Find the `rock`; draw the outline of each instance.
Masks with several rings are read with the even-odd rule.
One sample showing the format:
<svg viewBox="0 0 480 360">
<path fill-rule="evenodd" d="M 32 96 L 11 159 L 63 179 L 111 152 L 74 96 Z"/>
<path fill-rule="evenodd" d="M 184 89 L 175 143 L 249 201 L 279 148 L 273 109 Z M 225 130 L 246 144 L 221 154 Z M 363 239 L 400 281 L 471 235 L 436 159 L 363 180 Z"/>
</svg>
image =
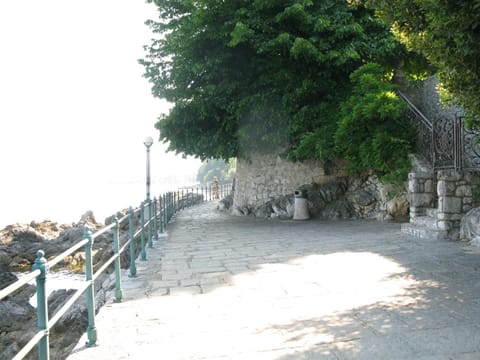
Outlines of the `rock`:
<svg viewBox="0 0 480 360">
<path fill-rule="evenodd" d="M 353 213 L 350 203 L 344 200 L 339 200 L 327 205 L 320 213 L 320 218 L 325 219 L 333 220 L 348 219 L 352 217 Z"/>
<path fill-rule="evenodd" d="M 409 205 L 405 190 L 393 199 L 387 200 L 391 194 L 400 191 L 391 186 L 381 184 L 376 176 L 367 176 L 353 179 L 342 178 L 323 184 L 307 184 L 300 186 L 297 190 L 305 190 L 308 204 L 308 211 L 313 218 L 330 219 L 367 218 L 385 220 L 408 215 Z M 236 215 L 245 215 L 252 214 L 257 217 L 270 218 L 268 217 L 293 218 L 294 206 L 294 198 L 293 194 L 276 197 L 251 210 L 247 209 L 235 209 L 231 212 Z"/>
<path fill-rule="evenodd" d="M 10 225 L 0 231 L 0 288 L 4 288 L 18 279 L 11 271 L 30 271 L 38 249 L 44 250 L 47 258 L 52 258 L 61 253 L 83 238 L 84 225 L 62 225 L 49 221 L 45 221 L 41 223 L 19 224 Z M 25 285 L 14 293 L 0 301 L 0 358 L 11 358 L 33 337 L 36 330 L 36 310 L 29 304 L 29 300 L 35 291 L 35 287 L 31 285 Z M 87 313 L 84 295 L 82 296 L 68 312 L 60 320 L 50 332 L 51 344 L 51 359 L 65 359 L 86 329 Z M 95 272 L 113 253 L 112 231 L 108 231 L 95 239 L 93 246 L 94 257 L 93 261 Z M 95 281 L 95 297 L 97 310 L 106 300 L 107 290 L 111 288 L 112 281 L 109 275 L 113 270 L 110 268 Z M 51 294 L 49 298 L 50 317 L 70 298 L 74 290 L 59 290 Z M 63 260 L 57 267 L 63 266 L 79 269 L 83 268 L 85 261 L 83 249 Z M 94 232 L 103 226 L 95 221 L 92 213 L 86 212 L 80 221 L 89 225 Z M 129 249 L 121 255 L 121 263 L 124 268 L 130 267 L 130 256 Z M 124 244 L 128 239 L 128 226 L 126 230 L 120 229 L 120 244 Z M 33 359 L 37 356 L 32 351 L 25 359 Z M 139 246 L 136 246 L 136 256 L 139 252 Z"/>
<path fill-rule="evenodd" d="M 294 203 L 294 199 L 293 195 L 287 195 L 278 197 L 271 201 L 272 217 L 287 218 L 293 218 Z"/>
<path fill-rule="evenodd" d="M 7 270 L 8 269 L 4 266 L 0 266 L 0 289 L 2 289 L 8 286 L 18 280 L 17 276 L 14 275 L 14 274 Z"/>
<path fill-rule="evenodd" d="M 0 244 L 0 265 L 17 272 L 30 271 L 35 258 L 36 252 L 40 249 L 44 251 L 47 259 L 50 259 L 66 250 L 82 238 L 85 228 L 81 225 L 68 225 L 55 223 L 47 220 L 41 223 L 32 222 L 27 225 L 17 224 L 8 226 L 0 231 L 0 236 L 2 240 Z M 93 232 L 103 227 L 101 224 L 88 222 Z"/>
<path fill-rule="evenodd" d="M 232 215 L 243 216 L 250 215 L 252 212 L 250 208 L 246 206 L 242 207 L 237 207 L 232 210 Z"/>
<path fill-rule="evenodd" d="M 258 207 L 254 210 L 254 215 L 255 217 L 264 218 L 268 218 L 272 216 L 273 210 L 270 202 L 267 203 L 262 205 Z"/>
<path fill-rule="evenodd" d="M 359 207 L 369 207 L 376 202 L 376 197 L 370 193 L 365 190 L 359 190 L 359 191 L 352 194 L 351 197 L 352 202 L 358 206 Z"/>
<path fill-rule="evenodd" d="M 469 241 L 473 245 L 480 246 L 480 208 L 473 208 L 464 215 L 461 220 L 460 229 L 460 237 L 462 240 Z"/>
<path fill-rule="evenodd" d="M 36 329 L 36 310 L 30 305 L 28 296 L 20 296 L 16 293 L 0 301 L 0 332 L 0 357 L 7 359 L 13 358 L 18 351 L 35 335 Z"/>
<path fill-rule="evenodd" d="M 230 194 L 220 200 L 217 206 L 217 210 L 222 211 L 227 211 L 232 208 L 233 202 L 233 194 Z"/>
<path fill-rule="evenodd" d="M 407 216 L 409 212 L 409 208 L 410 204 L 407 198 L 407 194 L 401 194 L 386 202 L 386 209 L 385 209 L 388 215 L 394 218 L 403 217 Z"/>
<path fill-rule="evenodd" d="M 88 325 L 88 314 L 85 300 L 82 296 L 59 321 L 53 328 L 50 333 L 50 338 L 52 358 L 66 358 L 85 331 Z M 55 314 L 76 291 L 71 289 L 60 289 L 51 293 L 48 299 L 49 311 L 50 314 Z"/>
<path fill-rule="evenodd" d="M 94 216 L 93 211 L 89 210 L 82 215 L 79 221 L 79 224 L 83 225 L 87 225 L 91 224 L 96 225 L 97 223 Z"/>
</svg>

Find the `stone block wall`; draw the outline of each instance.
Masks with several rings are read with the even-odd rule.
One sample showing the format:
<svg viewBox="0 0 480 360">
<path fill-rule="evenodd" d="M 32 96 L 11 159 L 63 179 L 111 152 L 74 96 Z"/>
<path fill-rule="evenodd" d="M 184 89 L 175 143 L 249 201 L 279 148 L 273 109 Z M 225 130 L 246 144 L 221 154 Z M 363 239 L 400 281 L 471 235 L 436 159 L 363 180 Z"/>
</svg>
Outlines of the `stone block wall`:
<svg viewBox="0 0 480 360">
<path fill-rule="evenodd" d="M 421 216 L 425 216 L 427 208 L 431 208 L 433 206 L 434 196 L 434 192 L 433 177 L 431 172 L 418 172 L 414 173 L 409 173 L 408 190 L 410 206 L 410 218 L 413 218 Z"/>
<path fill-rule="evenodd" d="M 462 218 L 466 213 L 474 207 L 477 207 L 479 202 L 480 177 L 478 174 L 467 172 L 439 171 L 437 175 L 438 180 L 437 185 L 438 202 L 437 225 L 439 229 L 446 230 L 458 229 Z"/>
<path fill-rule="evenodd" d="M 255 154 L 249 161 L 241 159 L 237 159 L 236 179 L 233 205 L 233 209 L 251 209 L 260 205 L 276 197 L 284 195 L 293 194 L 296 189 L 302 185 L 314 183 L 320 184 L 328 182 L 342 176 L 342 172 L 338 170 L 334 171 L 335 175 L 326 175 L 323 162 L 310 160 L 303 162 L 291 162 L 274 155 L 261 155 Z"/>
<path fill-rule="evenodd" d="M 461 220 L 466 213 L 473 208 L 480 206 L 480 173 L 452 171 L 454 170 L 443 170 L 437 172 L 437 186 L 434 190 L 432 172 L 418 172 L 409 174 L 409 185 L 408 192 L 410 204 L 410 222 L 415 224 L 418 218 L 427 215 L 427 209 L 433 207 L 435 191 L 438 198 L 438 204 L 434 212 L 430 213 L 433 221 L 434 229 L 441 230 L 448 232 L 450 236 L 454 237 L 460 227 Z"/>
</svg>

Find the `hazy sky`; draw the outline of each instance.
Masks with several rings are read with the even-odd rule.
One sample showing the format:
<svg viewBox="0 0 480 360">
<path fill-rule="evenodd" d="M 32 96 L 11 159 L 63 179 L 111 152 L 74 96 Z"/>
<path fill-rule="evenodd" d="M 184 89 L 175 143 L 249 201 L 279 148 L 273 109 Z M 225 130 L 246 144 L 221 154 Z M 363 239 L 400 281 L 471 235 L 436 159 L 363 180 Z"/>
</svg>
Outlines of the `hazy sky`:
<svg viewBox="0 0 480 360">
<path fill-rule="evenodd" d="M 81 1 L 61 0 L 0 0 L 0 227 L 13 221 L 41 220 L 58 216 L 60 207 L 63 212 L 75 212 L 75 221 L 87 208 L 87 201 L 99 202 L 104 186 L 130 181 L 138 184 L 138 196 L 144 196 L 145 158 L 144 137 L 150 135 L 156 140 L 152 148 L 152 182 L 169 174 L 194 175 L 200 164 L 198 160 L 185 161 L 171 154 L 164 154 L 165 145 L 158 143 L 158 131 L 153 128 L 158 115 L 169 108 L 166 104 L 151 96 L 149 82 L 142 77 L 143 67 L 136 61 L 144 55 L 143 45 L 147 45 L 152 35 L 143 21 L 156 15 L 156 7 L 141 0 L 85 0 Z"/>
</svg>

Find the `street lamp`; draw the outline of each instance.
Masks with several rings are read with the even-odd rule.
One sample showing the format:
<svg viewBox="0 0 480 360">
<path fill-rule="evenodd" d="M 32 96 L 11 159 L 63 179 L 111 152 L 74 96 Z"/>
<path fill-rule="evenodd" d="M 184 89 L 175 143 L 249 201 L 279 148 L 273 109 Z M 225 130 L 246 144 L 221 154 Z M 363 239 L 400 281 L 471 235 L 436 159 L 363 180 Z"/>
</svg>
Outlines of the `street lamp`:
<svg viewBox="0 0 480 360">
<path fill-rule="evenodd" d="M 144 144 L 146 148 L 146 196 L 146 200 L 150 202 L 150 147 L 152 146 L 153 142 L 153 138 L 149 136 L 144 139 Z"/>
</svg>

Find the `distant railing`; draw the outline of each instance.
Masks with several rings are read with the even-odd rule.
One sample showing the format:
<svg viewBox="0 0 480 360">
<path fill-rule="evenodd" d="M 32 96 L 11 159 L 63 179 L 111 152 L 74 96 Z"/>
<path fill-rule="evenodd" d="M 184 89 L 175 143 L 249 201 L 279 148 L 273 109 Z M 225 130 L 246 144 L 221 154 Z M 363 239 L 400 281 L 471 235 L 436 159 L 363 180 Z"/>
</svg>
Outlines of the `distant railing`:
<svg viewBox="0 0 480 360">
<path fill-rule="evenodd" d="M 121 282 L 121 271 L 120 256 L 129 246 L 130 252 L 130 260 L 129 277 L 136 277 L 136 269 L 135 260 L 136 256 L 135 245 L 139 242 L 141 260 L 147 260 L 146 247 L 153 247 L 153 240 L 159 241 L 159 234 L 164 232 L 168 223 L 177 211 L 203 202 L 220 199 L 228 195 L 232 188 L 231 184 L 214 184 L 206 186 L 185 187 L 173 192 L 168 192 L 152 200 L 148 199 L 142 202 L 139 208 L 134 209 L 130 207 L 126 215 L 118 218 L 115 214 L 112 218 L 112 223 L 93 233 L 86 225 L 82 239 L 73 246 L 49 261 L 45 257 L 45 253 L 41 250 L 37 251 L 36 258 L 31 271 L 20 279 L 0 291 L 0 300 L 4 299 L 31 281 L 36 279 L 37 311 L 37 333 L 17 354 L 12 360 L 21 360 L 37 345 L 39 360 L 50 360 L 49 341 L 49 332 L 65 313 L 69 310 L 82 294 L 86 292 L 86 297 L 88 317 L 87 335 L 88 341 L 86 346 L 95 346 L 97 339 L 97 332 L 95 324 L 95 281 L 110 265 L 114 264 L 115 284 L 115 302 L 121 302 L 123 297 Z M 48 275 L 49 269 L 61 262 L 65 258 L 83 247 L 85 251 L 85 281 L 60 309 L 50 319 L 48 312 L 48 302 L 45 284 Z M 92 247 L 96 238 L 108 232 L 112 231 L 112 237 L 114 254 L 94 274 L 93 267 Z M 124 222 L 128 222 L 128 240 L 120 247 L 119 233 L 120 227 Z"/>
</svg>

